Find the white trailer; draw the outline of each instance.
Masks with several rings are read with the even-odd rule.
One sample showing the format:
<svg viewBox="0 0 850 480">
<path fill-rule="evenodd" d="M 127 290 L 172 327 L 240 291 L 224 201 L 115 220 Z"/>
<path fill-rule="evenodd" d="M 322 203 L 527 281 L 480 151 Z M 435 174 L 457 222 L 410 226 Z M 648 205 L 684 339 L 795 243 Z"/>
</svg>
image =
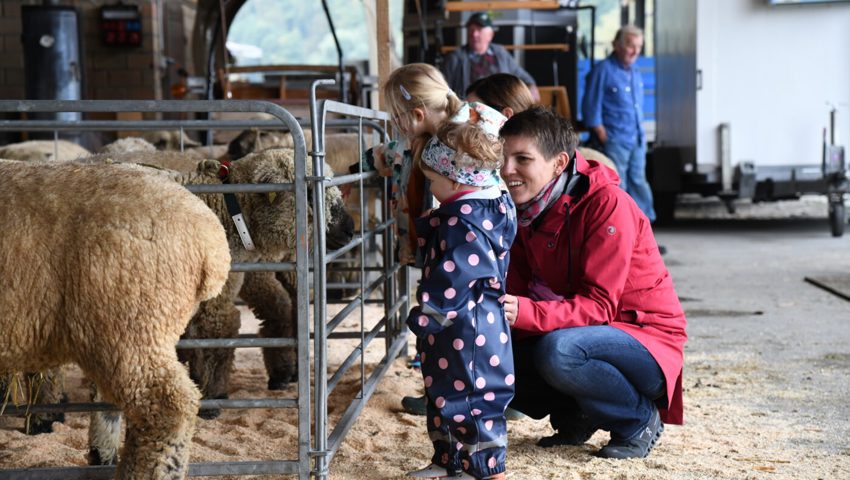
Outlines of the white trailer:
<svg viewBox="0 0 850 480">
<path fill-rule="evenodd" d="M 750 198 L 755 201 L 797 198 L 804 193 L 823 193 L 830 196 L 830 218 L 834 235 L 841 235 L 846 224 L 842 196 L 847 192 L 846 167 L 841 149 L 830 145 L 850 142 L 850 2 L 821 2 L 762 0 L 655 0 L 655 19 L 657 122 L 656 140 L 649 164 L 658 209 L 671 215 L 676 193 L 692 192 L 723 197 L 731 209 L 735 198 Z"/>
</svg>

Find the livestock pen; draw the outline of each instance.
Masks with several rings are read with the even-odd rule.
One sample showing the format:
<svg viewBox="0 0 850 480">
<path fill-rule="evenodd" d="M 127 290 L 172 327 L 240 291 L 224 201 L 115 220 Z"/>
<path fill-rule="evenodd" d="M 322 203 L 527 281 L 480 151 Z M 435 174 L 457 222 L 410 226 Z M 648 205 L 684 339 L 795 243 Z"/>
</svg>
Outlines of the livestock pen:
<svg viewBox="0 0 850 480">
<path fill-rule="evenodd" d="M 324 171 L 324 147 L 327 131 L 336 128 L 354 129 L 362 136 L 386 138 L 389 114 L 329 100 L 316 100 L 314 84 L 310 120 L 300 120 L 277 104 L 261 101 L 0 101 L 0 112 L 27 114 L 61 112 L 137 112 L 148 114 L 183 112 L 221 112 L 262 113 L 272 116 L 273 120 L 235 120 L 213 119 L 165 120 L 0 120 L 0 131 L 52 132 L 55 140 L 64 132 L 111 131 L 179 130 L 182 139 L 185 131 L 240 130 L 251 128 L 287 130 L 292 134 L 295 159 L 295 182 L 288 184 L 195 185 L 186 187 L 198 194 L 293 192 L 296 206 L 295 228 L 297 241 L 294 262 L 233 263 L 233 272 L 294 272 L 296 280 L 297 332 L 294 338 L 260 338 L 254 334 L 242 334 L 237 338 L 180 340 L 177 349 L 296 347 L 298 360 L 297 387 L 295 397 L 221 399 L 201 401 L 201 409 L 295 409 L 297 413 L 297 457 L 288 459 L 192 463 L 189 476 L 250 475 L 296 475 L 300 478 L 327 478 L 332 458 L 394 358 L 407 346 L 403 317 L 409 306 L 408 270 L 395 261 L 392 211 L 389 205 L 387 179 L 378 179 L 374 172 L 362 172 L 329 178 Z M 360 231 L 349 243 L 333 252 L 326 251 L 324 189 L 347 183 L 359 185 Z M 359 293 L 342 303 L 342 308 L 329 319 L 327 294 L 329 270 L 333 270 L 342 255 L 358 250 L 354 266 L 347 269 L 359 272 Z M 88 467 L 45 467 L 0 471 L 0 476 L 25 479 L 75 479 L 112 478 L 114 466 Z M 55 405 L 6 405 L 5 413 L 84 412 L 115 409 L 109 404 L 80 402 Z M 332 426 L 328 418 L 328 400 L 346 373 L 357 376 L 357 386 L 345 411 Z M 329 342 L 338 339 L 350 339 L 357 343 L 333 371 L 328 363 Z M 364 353 L 370 343 L 383 336 L 383 358 L 367 367 Z M 372 325 L 366 325 L 364 308 L 374 303 L 384 310 L 382 318 Z M 379 202 L 367 202 L 366 185 L 379 180 Z M 340 329 L 342 322 L 359 311 L 359 328 Z M 308 153 L 302 126 L 312 126 L 313 149 Z M 368 245 L 376 245 L 380 255 L 370 255 Z M 366 222 L 371 208 L 378 222 Z M 312 157 L 312 176 L 307 170 L 308 155 Z M 359 373 L 351 369 L 359 365 Z"/>
</svg>

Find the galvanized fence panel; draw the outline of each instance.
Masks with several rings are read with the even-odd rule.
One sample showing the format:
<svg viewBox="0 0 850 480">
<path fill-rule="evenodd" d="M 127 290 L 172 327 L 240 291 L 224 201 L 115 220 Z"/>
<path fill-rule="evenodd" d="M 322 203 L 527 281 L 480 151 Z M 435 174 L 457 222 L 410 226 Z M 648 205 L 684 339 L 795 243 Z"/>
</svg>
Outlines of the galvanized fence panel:
<svg viewBox="0 0 850 480">
<path fill-rule="evenodd" d="M 397 264 L 393 250 L 394 241 L 386 178 L 381 188 L 383 194 L 381 222 L 369 230 L 365 222 L 364 181 L 377 177 L 374 172 L 360 172 L 331 179 L 323 172 L 324 142 L 327 128 L 353 127 L 363 137 L 365 127 L 385 138 L 389 119 L 387 113 L 328 101 L 316 102 L 314 84 L 311 102 L 311 121 L 299 120 L 283 108 L 271 102 L 257 101 L 130 101 L 120 100 L 54 101 L 50 100 L 0 101 L 0 112 L 22 113 L 37 112 L 237 112 L 270 114 L 275 120 L 85 120 L 71 121 L 49 120 L 0 120 L 0 131 L 52 131 L 56 140 L 63 131 L 180 130 L 182 151 L 183 133 L 188 130 L 232 130 L 252 128 L 287 130 L 292 134 L 295 157 L 295 182 L 290 184 L 195 185 L 186 187 L 196 193 L 273 192 L 294 191 L 296 199 L 296 260 L 291 262 L 233 263 L 231 271 L 244 272 L 269 271 L 295 271 L 297 283 L 297 334 L 295 338 L 260 338 L 255 334 L 243 334 L 231 339 L 182 339 L 177 348 L 228 348 L 297 346 L 298 370 L 298 398 L 203 400 L 200 408 L 296 408 L 298 412 L 298 459 L 283 460 L 193 463 L 190 467 L 189 476 L 250 475 L 296 475 L 300 478 L 327 478 L 331 459 L 392 361 L 407 346 L 400 312 L 405 313 L 409 305 L 407 269 Z M 328 252 L 325 245 L 324 188 L 355 182 L 360 186 L 361 227 L 359 235 L 338 251 Z M 327 320 L 327 265 L 359 247 L 360 292 L 333 319 Z M 360 390 L 329 435 L 327 431 L 328 397 L 343 375 L 359 358 L 361 366 Z M 91 479 L 112 478 L 114 467 L 60 467 L 0 471 L 0 477 L 18 479 Z M 76 403 L 60 405 L 7 406 L 6 414 L 116 410 L 115 406 L 104 403 Z M 361 340 L 328 381 L 328 339 L 352 338 Z M 366 377 L 364 353 L 370 341 L 382 335 L 385 339 L 385 354 L 370 376 Z M 385 316 L 366 332 L 364 325 L 366 303 L 383 303 Z M 365 247 L 379 237 L 383 248 L 383 265 L 367 266 Z M 359 307 L 361 320 L 359 332 L 334 332 L 335 327 Z M 311 123 L 313 130 L 313 176 L 306 173 L 307 149 L 302 126 Z M 311 270 L 314 302 L 313 347 L 314 375 L 311 392 L 310 365 L 310 276 Z M 308 189 L 313 186 L 313 230 L 308 232 Z M 348 118 L 327 120 L 328 112 Z M 306 239 L 312 236 L 314 243 L 312 253 Z M 371 298 L 377 292 L 384 292 L 380 301 Z M 379 276 L 367 284 L 368 275 Z M 311 432 L 311 409 L 314 414 Z"/>
</svg>

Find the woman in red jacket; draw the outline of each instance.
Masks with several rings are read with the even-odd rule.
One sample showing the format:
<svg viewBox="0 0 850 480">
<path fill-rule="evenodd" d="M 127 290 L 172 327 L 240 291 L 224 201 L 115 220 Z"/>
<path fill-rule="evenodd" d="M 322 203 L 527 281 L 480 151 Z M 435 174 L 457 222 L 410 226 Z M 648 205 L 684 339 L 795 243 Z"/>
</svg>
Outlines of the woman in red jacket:
<svg viewBox="0 0 850 480">
<path fill-rule="evenodd" d="M 516 376 L 516 395 L 510 406 L 536 419 L 548 415 L 556 433 L 537 442 L 542 446 L 583 444 L 598 429 L 610 431 L 611 439 L 597 454 L 606 458 L 631 458 L 647 456 L 663 431 L 663 422 L 681 424 L 683 348 L 686 338 L 684 314 L 647 219 L 627 193 L 618 187 L 618 174 L 601 164 L 586 160 L 576 151 L 577 136 L 568 121 L 543 108 L 534 108 L 512 116 L 500 131 L 505 143 L 505 161 L 501 174 L 517 207 L 519 227 L 511 253 L 505 304 L 506 315 L 512 328 Z"/>
</svg>

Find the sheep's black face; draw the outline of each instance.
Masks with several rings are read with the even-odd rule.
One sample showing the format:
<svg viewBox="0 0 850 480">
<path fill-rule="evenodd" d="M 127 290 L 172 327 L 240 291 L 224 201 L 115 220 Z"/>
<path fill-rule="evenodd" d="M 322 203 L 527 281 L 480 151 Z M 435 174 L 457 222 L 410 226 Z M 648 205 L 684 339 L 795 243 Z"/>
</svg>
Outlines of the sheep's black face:
<svg viewBox="0 0 850 480">
<path fill-rule="evenodd" d="M 354 224 L 353 219 L 346 209 L 341 196 L 339 200 L 330 205 L 330 217 L 328 220 L 328 224 L 326 236 L 326 243 L 327 249 L 332 250 L 341 248 L 347 244 L 354 236 Z"/>
<path fill-rule="evenodd" d="M 231 161 L 238 160 L 251 153 L 259 151 L 263 149 L 282 145 L 288 143 L 285 138 L 291 134 L 284 132 L 276 132 L 260 131 L 252 129 L 242 132 L 228 144 L 228 155 Z"/>
</svg>

